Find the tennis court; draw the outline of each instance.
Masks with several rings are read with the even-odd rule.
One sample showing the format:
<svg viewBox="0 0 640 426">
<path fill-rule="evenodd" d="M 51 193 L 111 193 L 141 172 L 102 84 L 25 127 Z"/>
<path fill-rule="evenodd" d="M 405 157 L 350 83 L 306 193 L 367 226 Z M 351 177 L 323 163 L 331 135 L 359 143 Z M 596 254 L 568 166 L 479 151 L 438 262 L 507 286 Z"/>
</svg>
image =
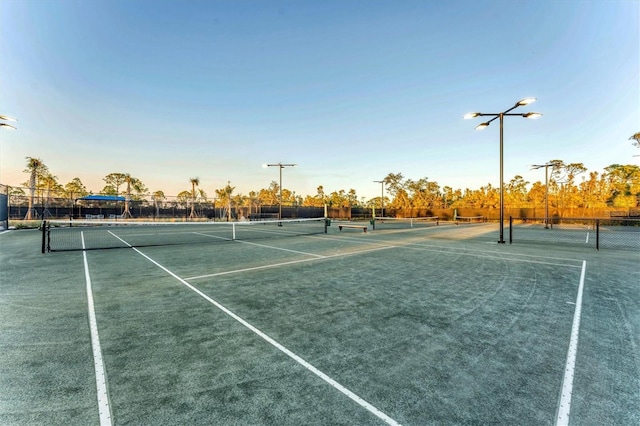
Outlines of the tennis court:
<svg viewBox="0 0 640 426">
<path fill-rule="evenodd" d="M 640 424 L 640 252 L 625 250 L 596 251 L 591 247 L 496 244 L 498 224 L 484 223 L 390 228 L 366 232 L 356 229 L 339 229 L 333 224 L 324 231 L 250 239 L 210 238 L 211 243 L 162 245 L 151 244 L 128 248 L 128 236 L 119 235 L 125 248 L 41 253 L 42 232 L 14 231 L 0 234 L 0 280 L 2 287 L 0 374 L 0 425 L 54 424 L 77 425 L 104 424 L 335 425 L 515 424 L 630 425 Z"/>
</svg>

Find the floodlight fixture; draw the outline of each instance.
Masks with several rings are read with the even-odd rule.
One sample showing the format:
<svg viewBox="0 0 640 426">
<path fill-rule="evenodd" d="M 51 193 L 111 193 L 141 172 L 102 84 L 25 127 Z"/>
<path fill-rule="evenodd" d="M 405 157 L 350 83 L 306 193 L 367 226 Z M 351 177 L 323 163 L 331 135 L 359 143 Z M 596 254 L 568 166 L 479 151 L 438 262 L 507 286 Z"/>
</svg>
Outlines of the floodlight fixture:
<svg viewBox="0 0 640 426">
<path fill-rule="evenodd" d="M 519 106 L 525 106 L 530 104 L 536 101 L 537 99 L 538 98 L 528 97 L 530 98 L 525 98 L 521 100 L 516 103 L 516 107 Z"/>
<path fill-rule="evenodd" d="M 15 122 L 18 120 L 14 118 L 9 116 L 1 115 L 0 114 L 0 120 L 2 121 L 6 121 Z M 17 128 L 12 125 L 5 123 L 0 123 L 0 127 L 5 127 L 11 130 L 17 130 L 15 129 Z"/>
<path fill-rule="evenodd" d="M 500 233 L 498 243 L 505 244 L 504 237 L 504 180 L 503 173 L 504 169 L 503 152 L 503 121 L 505 116 L 520 116 L 526 118 L 539 118 L 543 114 L 535 112 L 521 113 L 511 113 L 509 112 L 519 107 L 528 105 L 536 101 L 536 98 L 531 97 L 527 98 L 524 98 L 519 101 L 512 107 L 500 113 L 486 113 L 476 112 L 465 114 L 462 118 L 469 119 L 481 116 L 491 116 L 493 118 L 486 122 L 480 124 L 475 127 L 476 130 L 481 130 L 489 126 L 492 121 L 499 119 L 500 123 L 500 225 L 499 223 Z"/>
<path fill-rule="evenodd" d="M 531 167 L 536 170 L 545 167 L 545 217 L 544 221 L 545 225 L 545 229 L 549 229 L 549 213 L 548 208 L 549 204 L 548 193 L 548 167 L 557 165 L 555 162 L 548 162 L 541 165 L 532 165 Z"/>
<path fill-rule="evenodd" d="M 298 164 L 288 163 L 273 163 L 269 164 L 263 165 L 263 167 L 278 167 L 279 169 L 279 210 L 278 219 L 282 221 L 282 169 L 286 167 L 296 167 L 297 165 Z"/>
</svg>

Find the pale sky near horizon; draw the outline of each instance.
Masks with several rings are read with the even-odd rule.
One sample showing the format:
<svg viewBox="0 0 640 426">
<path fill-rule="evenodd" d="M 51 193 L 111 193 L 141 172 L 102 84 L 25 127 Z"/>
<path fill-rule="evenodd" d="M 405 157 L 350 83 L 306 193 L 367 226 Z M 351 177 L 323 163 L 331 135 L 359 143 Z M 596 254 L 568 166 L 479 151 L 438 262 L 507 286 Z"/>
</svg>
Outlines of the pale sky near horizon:
<svg viewBox="0 0 640 426">
<path fill-rule="evenodd" d="M 0 114 L 18 118 L 17 131 L 0 130 L 0 183 L 18 185 L 27 180 L 25 157 L 40 157 L 62 184 L 78 176 L 94 194 L 102 190 L 105 175 L 119 171 L 139 178 L 151 191 L 162 190 L 169 196 L 190 188 L 189 178 L 200 177 L 200 187 L 211 196 L 230 181 L 237 194 L 265 188 L 278 179 L 278 168 L 262 168 L 265 163 L 297 163 L 299 167 L 283 169 L 283 186 L 302 196 L 313 195 L 321 184 L 326 192 L 355 189 L 360 199 L 380 196 L 380 179 L 393 172 L 415 180 L 423 178 L 457 189 L 499 186 L 499 122 L 480 132 L 473 129 L 484 119 L 462 120 L 466 112 L 499 113 L 526 97 L 538 97 L 537 102 L 513 112 L 543 112 L 538 121 L 507 116 L 504 123 L 505 182 L 519 174 L 532 183 L 544 180 L 544 171 L 530 171 L 530 165 L 558 159 L 601 173 L 610 164 L 640 164 L 640 152 L 628 138 L 640 130 L 640 2 L 631 0 L 549 1 L 382 1 L 268 1 L 246 0 L 193 1 L 1 0 L 0 5 Z"/>
</svg>

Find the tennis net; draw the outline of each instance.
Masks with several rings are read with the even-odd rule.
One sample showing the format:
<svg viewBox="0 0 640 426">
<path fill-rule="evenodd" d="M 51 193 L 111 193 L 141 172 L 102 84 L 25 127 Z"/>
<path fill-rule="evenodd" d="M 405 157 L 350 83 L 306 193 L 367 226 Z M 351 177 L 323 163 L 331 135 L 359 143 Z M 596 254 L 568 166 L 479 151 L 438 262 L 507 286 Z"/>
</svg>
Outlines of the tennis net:
<svg viewBox="0 0 640 426">
<path fill-rule="evenodd" d="M 486 222 L 486 217 L 482 216 L 455 216 L 454 218 L 456 225 L 463 224 L 478 223 L 482 223 Z"/>
<path fill-rule="evenodd" d="M 373 229 L 396 229 L 419 228 L 439 225 L 439 220 L 438 216 L 432 216 L 430 217 L 398 218 L 392 217 L 376 217 L 373 221 Z"/>
<path fill-rule="evenodd" d="M 44 221 L 42 227 L 42 252 L 138 247 L 186 244 L 200 244 L 226 241 L 277 238 L 327 233 L 327 221 L 323 218 L 312 218 L 308 219 L 297 219 L 231 222 L 147 222 L 89 220 Z"/>
</svg>

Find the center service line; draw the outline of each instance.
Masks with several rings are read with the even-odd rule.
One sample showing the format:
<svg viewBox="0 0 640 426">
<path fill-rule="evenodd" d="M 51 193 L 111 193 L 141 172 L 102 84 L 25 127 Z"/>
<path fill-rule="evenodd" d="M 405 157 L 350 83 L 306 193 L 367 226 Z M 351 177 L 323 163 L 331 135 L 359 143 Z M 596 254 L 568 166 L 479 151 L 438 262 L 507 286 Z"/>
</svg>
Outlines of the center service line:
<svg viewBox="0 0 640 426">
<path fill-rule="evenodd" d="M 128 243 L 116 235 L 112 233 L 113 236 L 117 238 L 145 258 L 173 277 L 185 286 L 190 289 L 234 319 L 248 329 L 298 363 L 323 380 L 389 425 L 398 426 L 400 424 L 360 397 L 294 353 L 254 326 L 219 303 L 150 257 Z"/>
<path fill-rule="evenodd" d="M 300 263 L 315 261 L 319 259 L 327 259 L 344 257 L 369 252 L 393 248 L 396 246 L 386 246 L 346 253 L 341 253 L 313 258 L 301 259 L 278 263 L 251 267 L 235 270 L 226 271 L 191 277 L 183 278 L 188 281 L 219 276 L 239 273 L 274 268 Z"/>
<path fill-rule="evenodd" d="M 85 247 L 84 235 L 81 231 L 81 235 L 87 295 L 89 322 L 94 361 L 94 366 L 96 378 L 97 394 L 100 426 L 112 426 L 110 406 L 107 389 L 105 369 L 102 357 L 93 297 L 92 291 L 92 287 Z"/>
<path fill-rule="evenodd" d="M 561 395 L 556 422 L 556 426 L 567 426 L 569 422 L 574 374 L 577 351 L 580 324 L 582 299 L 586 267 L 586 261 L 583 261 L 578 292 L 575 304 L 574 316 L 570 341 L 562 387 Z"/>
</svg>

